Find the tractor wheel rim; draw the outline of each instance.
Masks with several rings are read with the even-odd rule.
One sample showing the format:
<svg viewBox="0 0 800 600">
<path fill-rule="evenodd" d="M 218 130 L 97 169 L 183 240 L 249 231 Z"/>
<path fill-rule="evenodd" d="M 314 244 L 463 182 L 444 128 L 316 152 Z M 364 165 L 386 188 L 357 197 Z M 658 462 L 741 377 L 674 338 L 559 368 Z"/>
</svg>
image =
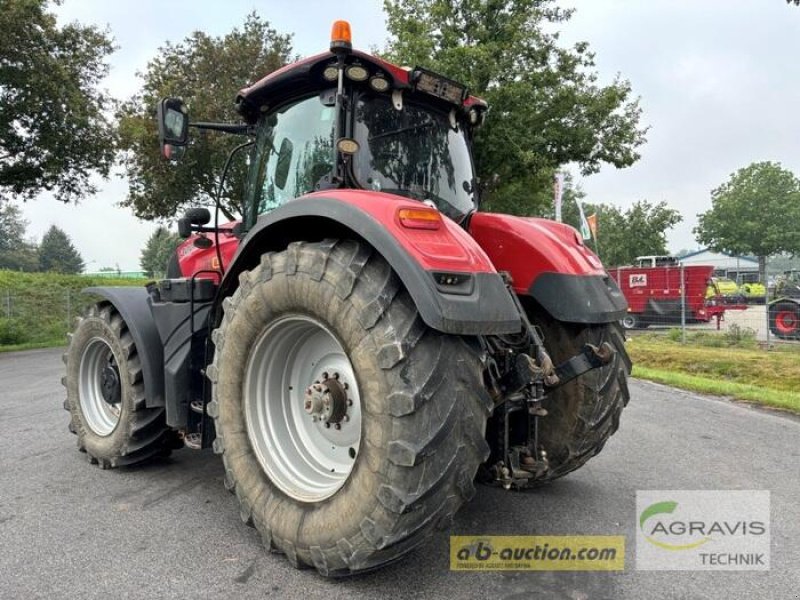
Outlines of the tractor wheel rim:
<svg viewBox="0 0 800 600">
<path fill-rule="evenodd" d="M 96 337 L 89 340 L 81 356 L 79 368 L 78 395 L 81 411 L 88 427 L 98 436 L 105 437 L 111 434 L 119 423 L 120 415 L 119 404 L 113 405 L 106 401 L 103 393 L 104 373 L 109 367 L 118 369 L 111 348 L 105 340 Z"/>
<path fill-rule="evenodd" d="M 353 367 L 341 343 L 328 327 L 316 319 L 303 315 L 290 315 L 272 322 L 258 337 L 247 363 L 244 383 L 246 428 L 254 452 L 263 470 L 274 484 L 293 499 L 305 502 L 317 502 L 332 496 L 343 486 L 353 469 L 361 441 L 362 417 L 359 389 Z"/>
<path fill-rule="evenodd" d="M 784 334 L 790 334 L 796 332 L 798 325 L 798 319 L 796 314 L 791 311 L 784 310 L 779 312 L 776 316 L 776 326 L 779 331 Z"/>
</svg>

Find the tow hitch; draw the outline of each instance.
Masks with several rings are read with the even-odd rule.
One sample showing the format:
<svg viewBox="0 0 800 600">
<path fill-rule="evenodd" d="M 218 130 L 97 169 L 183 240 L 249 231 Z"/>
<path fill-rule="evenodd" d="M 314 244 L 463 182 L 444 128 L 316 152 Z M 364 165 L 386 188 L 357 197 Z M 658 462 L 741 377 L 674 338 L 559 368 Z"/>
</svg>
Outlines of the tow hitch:
<svg viewBox="0 0 800 600">
<path fill-rule="evenodd" d="M 542 336 L 535 326 L 530 323 L 522 306 L 512 291 L 524 325 L 522 335 L 515 341 L 504 339 L 496 343 L 489 339 L 484 340 L 483 344 L 489 358 L 488 371 L 493 384 L 496 407 L 502 426 L 500 445 L 502 458 L 490 468 L 491 479 L 506 488 L 527 486 L 548 472 L 549 464 L 546 450 L 539 444 L 539 419 L 546 417 L 548 412 L 542 405 L 547 393 L 594 369 L 599 368 L 612 362 L 616 351 L 610 343 L 605 342 L 598 346 L 586 343 L 580 352 L 555 367 L 545 348 Z M 525 427 L 524 443 L 520 443 L 520 425 Z M 524 417 L 516 414 L 525 410 Z"/>
</svg>

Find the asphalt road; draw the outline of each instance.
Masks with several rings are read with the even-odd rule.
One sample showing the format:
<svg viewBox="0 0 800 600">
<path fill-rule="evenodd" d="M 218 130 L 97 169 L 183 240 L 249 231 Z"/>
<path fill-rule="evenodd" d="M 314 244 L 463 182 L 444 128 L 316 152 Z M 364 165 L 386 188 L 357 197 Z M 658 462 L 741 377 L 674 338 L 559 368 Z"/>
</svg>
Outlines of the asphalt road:
<svg viewBox="0 0 800 600">
<path fill-rule="evenodd" d="M 525 572 L 473 573 L 449 572 L 448 533 L 442 533 L 409 558 L 376 573 L 340 581 L 328 581 L 310 570 L 294 571 L 283 557 L 264 552 L 254 531 L 241 523 L 234 498 L 223 489 L 221 461 L 209 452 L 180 451 L 167 461 L 137 469 L 104 471 L 88 464 L 66 427 L 59 349 L 0 355 L 0 598 L 304 598 L 506 598 L 523 599 L 655 598 L 800 599 L 800 420 L 642 382 L 632 382 L 633 397 L 619 431 L 602 453 L 581 470 L 544 489 L 524 494 L 479 486 L 477 497 L 457 515 L 451 534 L 606 534 L 627 536 L 626 571 L 618 573 Z M 652 572 L 635 570 L 635 491 L 643 489 L 763 489 L 772 491 L 772 554 L 770 572 Z"/>
</svg>

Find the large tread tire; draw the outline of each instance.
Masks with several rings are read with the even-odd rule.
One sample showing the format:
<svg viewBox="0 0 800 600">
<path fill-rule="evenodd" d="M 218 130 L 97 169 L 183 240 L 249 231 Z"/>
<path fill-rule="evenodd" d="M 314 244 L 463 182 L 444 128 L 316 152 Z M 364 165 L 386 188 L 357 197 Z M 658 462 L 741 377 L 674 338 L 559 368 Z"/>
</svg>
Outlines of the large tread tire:
<svg viewBox="0 0 800 600">
<path fill-rule="evenodd" d="M 166 426 L 164 407 L 150 408 L 146 406 L 141 364 L 135 344 L 126 324 L 115 308 L 109 302 L 101 302 L 89 308 L 85 317 L 79 317 L 63 359 L 66 365 L 66 376 L 61 380 L 68 393 L 63 407 L 70 413 L 69 431 L 77 435 L 78 450 L 87 454 L 89 462 L 104 469 L 141 463 L 155 457 L 166 457 L 176 445 L 175 433 Z M 81 406 L 80 395 L 81 360 L 88 345 L 96 338 L 107 344 L 119 369 L 121 398 L 118 422 L 110 434 L 101 436 L 92 428 Z"/>
<path fill-rule="evenodd" d="M 631 370 L 631 363 L 624 346 L 624 335 L 619 324 L 589 325 L 566 323 L 555 320 L 539 307 L 529 311 L 529 319 L 543 331 L 545 347 L 556 365 L 579 353 L 587 342 L 598 346 L 608 341 L 617 352 L 608 365 L 595 369 L 548 393 L 543 405 L 549 414 L 541 419 L 539 427 L 540 443 L 547 452 L 550 469 L 539 481 L 546 482 L 559 478 L 579 468 L 600 452 L 612 434 L 617 431 L 622 413 L 630 398 L 627 381 Z"/>
<path fill-rule="evenodd" d="M 474 495 L 473 477 L 490 452 L 484 436 L 491 401 L 482 385 L 479 352 L 468 340 L 435 332 L 422 322 L 413 301 L 389 265 L 364 243 L 328 240 L 318 243 L 292 243 L 284 252 L 264 254 L 258 267 L 241 275 L 239 290 L 223 302 L 224 318 L 212 337 L 217 350 L 208 374 L 214 386 L 208 412 L 215 418 L 217 437 L 213 449 L 223 457 L 226 487 L 237 495 L 243 521 L 256 527 L 267 549 L 284 553 L 293 566 L 312 566 L 325 576 L 341 576 L 371 570 L 398 559 L 422 543 L 434 529 L 448 527 L 457 509 Z M 339 338 L 353 366 L 361 394 L 362 426 L 361 447 L 349 477 L 335 495 L 318 502 L 299 502 L 285 494 L 267 476 L 255 456 L 247 430 L 243 400 L 244 369 L 259 334 L 276 318 L 288 313 L 309 315 L 326 324 Z"/>
</svg>

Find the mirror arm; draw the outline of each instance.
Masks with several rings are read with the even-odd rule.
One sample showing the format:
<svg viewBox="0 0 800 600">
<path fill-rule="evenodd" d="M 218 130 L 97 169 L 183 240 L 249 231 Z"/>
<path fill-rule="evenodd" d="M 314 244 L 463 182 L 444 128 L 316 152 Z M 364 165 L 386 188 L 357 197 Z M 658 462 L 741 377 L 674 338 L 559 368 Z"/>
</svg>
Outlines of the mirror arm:
<svg viewBox="0 0 800 600">
<path fill-rule="evenodd" d="M 200 122 L 191 122 L 187 125 L 197 129 L 217 131 L 239 135 L 255 135 L 255 127 L 252 125 L 237 123 L 236 124 L 228 123 Z"/>
</svg>

